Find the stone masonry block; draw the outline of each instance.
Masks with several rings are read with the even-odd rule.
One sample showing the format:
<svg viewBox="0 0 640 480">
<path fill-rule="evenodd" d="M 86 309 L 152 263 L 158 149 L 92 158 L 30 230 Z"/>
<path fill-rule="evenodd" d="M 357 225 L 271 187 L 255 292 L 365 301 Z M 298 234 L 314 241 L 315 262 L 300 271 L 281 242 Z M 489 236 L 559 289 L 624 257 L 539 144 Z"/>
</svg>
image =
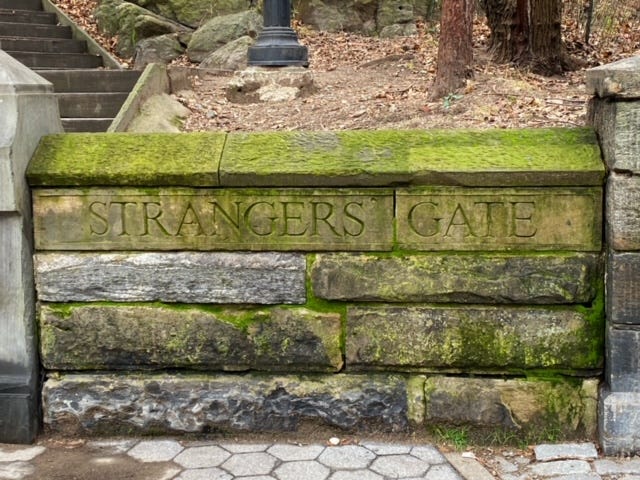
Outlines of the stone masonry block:
<svg viewBox="0 0 640 480">
<path fill-rule="evenodd" d="M 339 254 L 318 254 L 311 268 L 311 284 L 315 295 L 321 299 L 347 301 L 426 302 L 525 304 L 558 304 L 589 303 L 595 297 L 595 286 L 600 275 L 599 256 L 595 254 L 526 255 L 518 256 L 507 254 L 433 254 L 396 256 L 337 253 Z"/>
<path fill-rule="evenodd" d="M 80 305 L 46 304 L 39 309 L 41 360 L 45 368 L 53 370 L 110 370 L 178 368 L 236 371 L 253 369 L 271 371 L 335 372 L 342 367 L 340 314 L 317 313 L 304 309 L 201 308 L 185 306 Z"/>
<path fill-rule="evenodd" d="M 640 176 L 623 175 L 614 173 L 610 175 L 607 186 L 606 229 L 608 241 L 612 248 L 619 251 L 640 250 Z"/>
<path fill-rule="evenodd" d="M 448 377 L 428 377 L 426 384 L 426 423 L 464 425 L 540 431 L 550 427 L 556 428 L 561 425 L 562 436 L 580 438 L 584 435 L 591 436 L 595 435 L 597 412 L 597 380 L 584 380 L 580 383 L 570 382 L 517 379 L 491 379 Z"/>
<path fill-rule="evenodd" d="M 617 324 L 640 325 L 640 252 L 636 253 L 627 252 L 623 253 L 612 252 L 609 256 L 607 279 L 607 317 L 610 322 Z"/>
<path fill-rule="evenodd" d="M 602 151 L 605 162 L 611 170 L 618 172 L 625 172 L 640 173 L 640 140 L 637 133 L 640 128 L 640 99 L 633 101 L 616 101 L 608 98 L 604 99 L 595 98 L 591 102 L 589 108 L 590 121 L 598 133 L 600 138 Z"/>
<path fill-rule="evenodd" d="M 605 455 L 627 455 L 640 451 L 640 393 L 618 392 L 613 392 L 603 389 L 600 396 L 599 436 L 600 444 Z"/>
<path fill-rule="evenodd" d="M 586 77 L 586 86 L 588 93 L 594 94 L 602 98 L 623 98 L 627 99 L 631 98 L 640 99 L 640 56 L 636 56 L 587 70 Z"/>
<path fill-rule="evenodd" d="M 640 330 L 621 326 L 609 325 L 607 333 L 607 341 L 606 350 L 607 354 L 606 371 L 606 375 L 609 386 L 612 392 L 640 392 Z"/>
<path fill-rule="evenodd" d="M 588 313 L 570 309 L 483 307 L 476 306 L 460 307 L 383 307 L 347 307 L 346 362 L 350 370 L 458 371 L 482 373 L 522 369 L 591 370 L 601 368 L 603 361 L 603 314 L 595 322 Z"/>
<path fill-rule="evenodd" d="M 365 431 L 371 429 L 378 431 L 397 432 L 406 430 L 409 426 L 406 378 L 401 376 L 339 375 L 294 376 L 220 375 L 119 375 L 107 374 L 83 375 L 71 374 L 48 379 L 44 384 L 43 403 L 45 429 L 60 435 L 135 433 L 191 433 L 217 431 L 295 431 L 308 421 L 319 422 L 331 427 Z"/>
<path fill-rule="evenodd" d="M 56 253 L 38 254 L 35 261 L 36 283 L 39 299 L 46 302 L 83 302 L 100 301 L 201 303 L 298 304 L 306 302 L 305 277 L 305 257 L 297 254 L 275 253 L 168 252 L 164 253 L 150 253 L 60 254 Z"/>
</svg>

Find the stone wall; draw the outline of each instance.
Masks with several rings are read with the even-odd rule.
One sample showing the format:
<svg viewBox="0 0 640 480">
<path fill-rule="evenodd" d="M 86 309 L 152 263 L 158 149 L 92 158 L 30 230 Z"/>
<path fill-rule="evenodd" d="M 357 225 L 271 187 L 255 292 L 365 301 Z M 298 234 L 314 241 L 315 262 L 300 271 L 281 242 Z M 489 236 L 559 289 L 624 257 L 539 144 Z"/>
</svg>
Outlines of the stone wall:
<svg viewBox="0 0 640 480">
<path fill-rule="evenodd" d="M 424 131 L 256 134 L 57 135 L 44 137 L 28 169 L 33 192 L 40 354 L 46 373 L 43 394 L 45 428 L 55 433 L 74 434 L 297 430 L 307 421 L 352 430 L 405 431 L 447 424 L 506 430 L 544 437 L 545 432 L 569 436 L 595 435 L 598 376 L 603 368 L 602 186 L 605 173 L 595 135 L 589 128 L 469 132 Z"/>
<path fill-rule="evenodd" d="M 0 50 L 0 145 L 0 443 L 27 443 L 33 441 L 39 425 L 39 371 L 35 341 L 35 312 L 32 258 L 32 228 L 29 192 L 25 176 L 27 165 L 42 135 L 62 131 L 57 105 L 51 85 Z"/>
<path fill-rule="evenodd" d="M 612 454 L 636 452 L 640 449 L 640 195 L 640 56 L 590 70 L 587 77 L 588 88 L 597 96 L 591 103 L 590 113 L 591 119 L 599 134 L 605 160 L 610 172 L 606 190 L 606 231 L 608 264 L 607 271 L 607 354 L 606 383 L 601 394 L 600 441 L 605 452 Z"/>
</svg>

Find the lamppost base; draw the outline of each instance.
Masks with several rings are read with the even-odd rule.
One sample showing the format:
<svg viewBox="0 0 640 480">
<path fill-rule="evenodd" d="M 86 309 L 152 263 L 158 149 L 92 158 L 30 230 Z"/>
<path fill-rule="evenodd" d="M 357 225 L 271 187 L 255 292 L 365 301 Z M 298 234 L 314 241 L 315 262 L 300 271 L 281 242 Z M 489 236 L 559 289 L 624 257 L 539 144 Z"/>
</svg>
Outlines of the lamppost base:
<svg viewBox="0 0 640 480">
<path fill-rule="evenodd" d="M 255 44 L 248 51 L 248 66 L 299 66 L 308 67 L 309 64 L 307 47 L 299 44 L 295 31 L 289 27 L 266 27 L 259 36 Z"/>
</svg>

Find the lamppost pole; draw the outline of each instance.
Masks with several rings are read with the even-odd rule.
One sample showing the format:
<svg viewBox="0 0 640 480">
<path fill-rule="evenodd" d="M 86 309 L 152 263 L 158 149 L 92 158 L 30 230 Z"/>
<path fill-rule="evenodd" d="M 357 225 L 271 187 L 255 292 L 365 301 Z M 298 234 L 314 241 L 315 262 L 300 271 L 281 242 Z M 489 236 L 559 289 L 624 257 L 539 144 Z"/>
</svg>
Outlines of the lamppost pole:
<svg viewBox="0 0 640 480">
<path fill-rule="evenodd" d="M 264 27 L 253 46 L 248 49 L 248 65 L 253 66 L 308 66 L 308 48 L 299 44 L 296 33 L 291 27 L 291 0 L 264 0 L 263 9 Z"/>
</svg>

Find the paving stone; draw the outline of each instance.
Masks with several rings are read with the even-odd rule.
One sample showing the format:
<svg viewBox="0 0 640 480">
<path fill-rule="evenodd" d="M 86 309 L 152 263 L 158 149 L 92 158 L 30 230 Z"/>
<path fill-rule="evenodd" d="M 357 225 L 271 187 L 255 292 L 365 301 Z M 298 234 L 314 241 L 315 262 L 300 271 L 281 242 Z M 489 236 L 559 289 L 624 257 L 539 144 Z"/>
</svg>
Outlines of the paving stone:
<svg viewBox="0 0 640 480">
<path fill-rule="evenodd" d="M 232 444 L 224 443 L 218 445 L 231 453 L 250 453 L 263 452 L 267 450 L 270 445 L 266 444 Z"/>
<path fill-rule="evenodd" d="M 276 444 L 268 449 L 267 452 L 281 460 L 286 461 L 291 461 L 314 460 L 321 454 L 325 447 L 318 445 L 298 445 Z"/>
<path fill-rule="evenodd" d="M 278 480 L 274 477 L 270 476 L 250 476 L 246 477 L 242 477 L 242 480 Z"/>
<path fill-rule="evenodd" d="M 423 478 L 425 480 L 463 480 L 461 476 L 449 465 L 436 465 L 431 467 L 427 473 Z"/>
<path fill-rule="evenodd" d="M 6 464 L 0 464 L 0 479 L 15 480 L 19 480 L 27 476 L 32 474 L 35 470 L 35 466 L 25 462 L 19 461 L 15 462 Z"/>
<path fill-rule="evenodd" d="M 335 472 L 328 480 L 384 480 L 381 476 L 368 470 L 355 470 L 351 471 L 343 471 Z"/>
<path fill-rule="evenodd" d="M 377 458 L 372 464 L 370 469 L 385 476 L 390 477 L 398 476 L 403 477 L 416 476 L 420 476 L 425 474 L 431 465 L 425 461 L 409 455 L 388 455 Z"/>
<path fill-rule="evenodd" d="M 367 468 L 370 463 L 376 457 L 374 453 L 360 446 L 349 445 L 340 447 L 328 448 L 320 455 L 318 461 L 331 468 L 338 469 L 362 469 Z"/>
<path fill-rule="evenodd" d="M 396 445 L 392 444 L 372 443 L 365 442 L 360 445 L 368 449 L 378 455 L 396 455 L 407 454 L 411 452 L 412 447 L 409 445 Z"/>
<path fill-rule="evenodd" d="M 497 455 L 495 459 L 498 465 L 499 470 L 504 473 L 513 473 L 518 471 L 518 466 L 505 458 Z"/>
<path fill-rule="evenodd" d="M 5 451 L 0 448 L 0 462 L 27 462 L 34 459 L 34 458 L 43 453 L 46 449 L 42 446 L 35 446 L 33 447 L 23 448 L 13 451 Z"/>
<path fill-rule="evenodd" d="M 102 440 L 100 441 L 91 441 L 87 443 L 87 447 L 93 449 L 97 450 L 104 453 L 112 454 L 116 455 L 125 453 L 137 444 L 137 440 Z"/>
<path fill-rule="evenodd" d="M 636 475 L 631 474 L 629 475 L 624 475 L 618 480 L 640 480 L 640 474 Z"/>
<path fill-rule="evenodd" d="M 225 462 L 221 467 L 235 476 L 248 476 L 265 475 L 271 473 L 272 470 L 277 462 L 276 458 L 266 453 L 242 453 L 234 455 Z"/>
<path fill-rule="evenodd" d="M 558 461 L 534 464 L 529 467 L 530 471 L 536 475 L 547 477 L 551 477 L 561 475 L 568 475 L 585 474 L 591 472 L 591 468 L 588 462 L 580 460 L 561 460 L 563 461 Z"/>
<path fill-rule="evenodd" d="M 445 455 L 450 464 L 466 479 L 481 480 L 494 480 L 494 476 L 487 470 L 474 458 L 465 458 L 461 453 L 453 452 Z"/>
<path fill-rule="evenodd" d="M 594 462 L 595 469 L 598 474 L 603 475 L 630 474 L 638 474 L 640 471 L 640 459 L 626 460 L 620 460 L 616 461 L 608 459 L 604 459 L 602 460 L 598 460 Z"/>
<path fill-rule="evenodd" d="M 202 446 L 200 447 L 192 447 L 186 449 L 177 456 L 173 461 L 186 468 L 205 468 L 216 467 L 223 463 L 226 459 L 230 457 L 230 453 L 216 446 Z"/>
<path fill-rule="evenodd" d="M 326 467 L 315 461 L 296 461 L 294 462 L 288 462 L 281 465 L 274 471 L 274 475 L 281 480 L 324 480 L 330 475 L 330 470 Z"/>
<path fill-rule="evenodd" d="M 602 480 L 601 476 L 595 473 L 588 473 L 584 474 L 579 474 L 563 475 L 550 478 L 547 480 Z"/>
<path fill-rule="evenodd" d="M 432 446 L 416 446 L 411 449 L 411 455 L 412 455 L 425 461 L 432 465 L 443 463 L 446 461 L 445 457 L 441 454 L 437 448 Z"/>
<path fill-rule="evenodd" d="M 152 441 L 143 441 L 139 443 L 134 447 L 128 451 L 128 455 L 142 462 L 159 462 L 170 461 L 180 453 L 184 448 L 181 444 L 175 441 L 167 440 L 156 440 Z"/>
<path fill-rule="evenodd" d="M 233 480 L 234 477 L 226 472 L 217 468 L 206 468 L 204 469 L 200 469 L 186 470 L 178 477 L 174 480 Z"/>
<path fill-rule="evenodd" d="M 598 455 L 597 451 L 593 443 L 583 443 L 581 444 L 543 444 L 535 446 L 534 449 L 536 460 L 542 462 L 565 459 L 575 459 L 582 460 L 597 459 Z"/>
</svg>

